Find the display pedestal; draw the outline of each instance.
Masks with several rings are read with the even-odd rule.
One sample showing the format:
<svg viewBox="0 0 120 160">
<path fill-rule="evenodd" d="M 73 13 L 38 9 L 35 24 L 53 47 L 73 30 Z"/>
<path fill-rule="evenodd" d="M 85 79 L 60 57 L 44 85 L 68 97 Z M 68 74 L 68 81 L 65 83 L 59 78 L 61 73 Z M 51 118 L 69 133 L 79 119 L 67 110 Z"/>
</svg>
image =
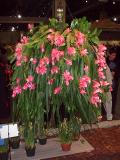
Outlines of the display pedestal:
<svg viewBox="0 0 120 160">
<path fill-rule="evenodd" d="M 59 141 L 57 138 L 52 138 L 47 140 L 47 144 L 43 146 L 43 145 L 36 144 L 36 153 L 34 157 L 30 158 L 26 157 L 26 155 L 24 143 L 23 142 L 18 150 L 12 150 L 12 160 L 38 160 L 50 158 L 54 157 L 58 157 L 63 156 L 77 154 L 77 153 L 90 152 L 94 150 L 94 149 L 82 136 L 79 141 L 77 141 L 73 142 L 71 147 L 71 151 L 66 152 L 62 151 L 60 142 Z"/>
</svg>

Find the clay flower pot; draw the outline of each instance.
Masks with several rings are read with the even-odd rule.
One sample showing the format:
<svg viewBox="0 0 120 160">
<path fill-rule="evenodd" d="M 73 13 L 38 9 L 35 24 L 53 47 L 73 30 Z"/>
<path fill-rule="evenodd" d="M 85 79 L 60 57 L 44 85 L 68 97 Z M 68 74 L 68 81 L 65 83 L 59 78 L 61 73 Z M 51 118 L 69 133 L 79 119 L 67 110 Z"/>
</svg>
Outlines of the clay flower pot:
<svg viewBox="0 0 120 160">
<path fill-rule="evenodd" d="M 63 151 L 70 151 L 71 149 L 71 143 L 69 144 L 61 144 L 61 147 Z"/>
</svg>

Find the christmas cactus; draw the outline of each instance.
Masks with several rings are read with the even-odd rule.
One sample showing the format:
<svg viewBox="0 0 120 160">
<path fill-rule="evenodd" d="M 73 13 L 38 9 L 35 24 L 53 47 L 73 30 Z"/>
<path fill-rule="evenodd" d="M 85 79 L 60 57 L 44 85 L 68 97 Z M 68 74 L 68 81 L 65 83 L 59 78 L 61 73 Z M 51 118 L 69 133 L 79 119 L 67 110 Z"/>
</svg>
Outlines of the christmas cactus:
<svg viewBox="0 0 120 160">
<path fill-rule="evenodd" d="M 22 37 L 21 42 L 17 44 L 14 57 L 16 61 L 13 67 L 14 71 L 12 81 L 13 94 L 12 94 L 14 106 L 13 110 L 16 116 L 16 113 L 20 119 L 24 123 L 30 122 L 34 123 L 37 121 L 44 124 L 44 114 L 48 115 L 51 105 L 52 109 L 51 113 L 57 113 L 59 119 L 59 108 L 63 103 L 67 112 L 72 116 L 79 112 L 82 122 L 87 122 L 89 123 L 97 120 L 100 115 L 100 109 L 101 103 L 105 99 L 105 95 L 106 87 L 109 88 L 109 84 L 106 80 L 105 69 L 106 71 L 106 66 L 105 55 L 106 47 L 99 43 L 98 37 L 100 32 L 96 29 L 91 29 L 91 26 L 85 17 L 81 19 L 77 19 L 73 20 L 70 26 L 65 23 L 59 22 L 55 19 L 51 19 L 47 25 L 41 24 L 38 26 L 33 28 L 33 25 L 29 25 L 30 31 L 28 35 Z"/>
</svg>

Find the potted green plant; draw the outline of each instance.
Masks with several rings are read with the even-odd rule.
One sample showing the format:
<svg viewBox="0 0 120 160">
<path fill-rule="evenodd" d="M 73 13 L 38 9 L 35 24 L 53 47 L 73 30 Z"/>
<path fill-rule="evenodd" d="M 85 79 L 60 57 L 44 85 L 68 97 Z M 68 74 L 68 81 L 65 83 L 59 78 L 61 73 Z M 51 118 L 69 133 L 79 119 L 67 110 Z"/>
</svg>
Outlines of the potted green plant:
<svg viewBox="0 0 120 160">
<path fill-rule="evenodd" d="M 18 149 L 20 144 L 20 137 L 18 136 L 16 137 L 14 137 L 10 138 L 10 145 L 12 148 L 13 149 Z"/>
<path fill-rule="evenodd" d="M 72 117 L 70 121 L 73 135 L 73 140 L 76 140 L 74 141 L 79 140 L 81 127 L 81 121 L 82 123 L 81 118 L 79 118 L 75 116 L 73 118 Z"/>
<path fill-rule="evenodd" d="M 5 140 L 5 143 L 2 145 L 0 145 L 0 160 L 8 160 L 9 151 L 8 140 Z"/>
<path fill-rule="evenodd" d="M 47 142 L 47 138 L 46 133 L 47 135 L 47 131 L 43 126 L 40 130 L 39 137 L 39 144 L 41 145 L 45 145 Z"/>
<path fill-rule="evenodd" d="M 26 154 L 29 158 L 30 157 L 35 155 L 35 150 L 36 148 L 35 143 L 34 132 L 32 126 L 31 126 L 27 128 L 26 127 L 25 134 L 25 146 Z"/>
<path fill-rule="evenodd" d="M 62 150 L 65 151 L 69 151 L 71 149 L 72 139 L 72 129 L 70 124 L 65 118 L 64 121 L 60 124 L 59 129 L 59 137 L 61 144 Z"/>
</svg>

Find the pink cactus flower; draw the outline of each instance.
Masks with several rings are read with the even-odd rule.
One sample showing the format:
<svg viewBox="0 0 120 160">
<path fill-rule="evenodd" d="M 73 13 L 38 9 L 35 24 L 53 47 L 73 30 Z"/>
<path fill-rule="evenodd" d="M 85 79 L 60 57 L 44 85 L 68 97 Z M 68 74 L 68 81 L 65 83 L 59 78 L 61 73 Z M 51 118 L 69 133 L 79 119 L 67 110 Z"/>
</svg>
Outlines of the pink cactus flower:
<svg viewBox="0 0 120 160">
<path fill-rule="evenodd" d="M 70 66 L 72 65 L 72 61 L 68 59 L 66 59 L 66 63 L 69 67 Z"/>
<path fill-rule="evenodd" d="M 63 77 L 65 81 L 66 86 L 69 86 L 70 81 L 74 80 L 73 79 L 73 76 L 71 75 L 69 71 L 66 70 L 63 74 Z"/>
<path fill-rule="evenodd" d="M 62 89 L 60 88 L 62 87 L 57 87 L 54 89 L 54 93 L 55 95 L 60 93 Z"/>
<path fill-rule="evenodd" d="M 22 62 L 17 60 L 16 62 L 16 66 L 21 66 L 22 64 Z"/>
<path fill-rule="evenodd" d="M 28 29 L 31 33 L 34 27 L 34 24 L 28 24 Z"/>
<path fill-rule="evenodd" d="M 54 42 L 55 35 L 53 33 L 49 33 L 51 34 L 48 34 L 47 38 L 51 43 L 52 45 Z"/>
<path fill-rule="evenodd" d="M 24 36 L 23 36 L 21 40 L 21 43 L 26 44 L 28 43 L 29 39 L 28 37 Z"/>
<path fill-rule="evenodd" d="M 100 102 L 101 104 L 101 100 L 99 96 L 97 95 L 99 94 L 93 94 L 91 97 L 90 102 L 97 107 Z"/>
<path fill-rule="evenodd" d="M 89 77 L 86 75 L 85 75 L 79 79 L 79 86 L 80 90 L 82 88 L 87 88 L 88 85 L 91 81 L 90 77 Z"/>
<path fill-rule="evenodd" d="M 100 87 L 100 83 L 98 81 L 94 80 L 93 81 L 93 88 L 99 88 Z"/>
<path fill-rule="evenodd" d="M 45 51 L 45 49 L 44 44 L 41 44 L 40 49 L 41 53 L 44 53 Z"/>
<path fill-rule="evenodd" d="M 37 59 L 36 58 L 32 58 L 29 60 L 33 63 L 31 64 L 36 64 L 37 63 Z"/>
<path fill-rule="evenodd" d="M 24 62 L 28 62 L 28 57 L 27 56 L 23 56 L 22 59 Z"/>
<path fill-rule="evenodd" d="M 76 51 L 74 47 L 69 47 L 67 50 L 68 55 L 73 56 L 75 55 Z"/>
<path fill-rule="evenodd" d="M 29 75 L 26 80 L 28 82 L 33 82 L 34 78 L 32 75 Z"/>
<path fill-rule="evenodd" d="M 54 40 L 54 44 L 59 47 L 64 45 L 65 41 L 64 36 L 59 34 L 56 34 Z"/>
<path fill-rule="evenodd" d="M 82 56 L 86 56 L 88 53 L 87 49 L 84 49 L 80 51 L 80 55 Z"/>
<path fill-rule="evenodd" d="M 60 51 L 56 49 L 52 49 L 51 55 L 52 61 L 53 66 L 57 60 L 58 62 L 63 55 L 64 55 L 64 52 L 62 51 Z"/>
<path fill-rule="evenodd" d="M 84 67 L 84 71 L 88 72 L 89 68 L 86 64 Z"/>
<path fill-rule="evenodd" d="M 36 73 L 42 75 L 46 74 L 47 70 L 46 66 L 42 65 L 43 66 L 37 66 L 36 69 Z"/>
<path fill-rule="evenodd" d="M 53 66 L 51 70 L 51 74 L 54 74 L 59 72 L 59 68 L 57 66 Z"/>
<path fill-rule="evenodd" d="M 20 78 L 16 78 L 16 83 L 19 84 L 21 79 Z"/>
<path fill-rule="evenodd" d="M 51 85 L 54 83 L 54 79 L 53 78 L 49 80 L 48 79 L 48 84 Z"/>
<path fill-rule="evenodd" d="M 78 33 L 77 31 L 75 35 L 76 39 L 76 46 L 79 47 L 79 46 L 84 44 L 86 40 L 85 35 L 82 33 L 78 31 Z"/>
<path fill-rule="evenodd" d="M 111 84 L 106 81 L 100 81 L 101 86 L 107 86 Z"/>
<path fill-rule="evenodd" d="M 83 89 L 81 89 L 80 92 L 80 94 L 84 95 L 84 94 L 88 93 Z"/>
<path fill-rule="evenodd" d="M 13 98 L 17 96 L 15 95 L 21 94 L 22 93 L 22 89 L 21 86 L 17 86 L 13 88 L 12 98 L 13 96 Z"/>
</svg>

